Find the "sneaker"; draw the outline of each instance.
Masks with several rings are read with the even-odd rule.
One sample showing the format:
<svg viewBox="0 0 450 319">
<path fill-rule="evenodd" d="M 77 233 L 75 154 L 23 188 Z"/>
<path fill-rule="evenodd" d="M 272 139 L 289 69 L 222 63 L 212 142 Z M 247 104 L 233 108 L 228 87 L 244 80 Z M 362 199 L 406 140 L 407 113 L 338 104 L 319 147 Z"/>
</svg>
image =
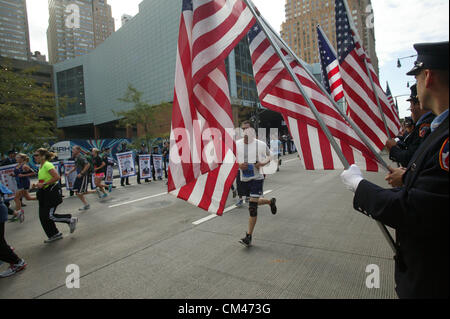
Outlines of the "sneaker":
<svg viewBox="0 0 450 319">
<path fill-rule="evenodd" d="M 63 237 L 62 233 L 59 233 L 51 237 L 44 241 L 44 243 L 51 243 L 58 240 L 62 239 Z"/>
<path fill-rule="evenodd" d="M 246 234 L 246 237 L 242 238 L 239 242 L 244 245 L 244 246 L 249 247 L 251 246 L 252 238 L 252 236 L 248 234 Z"/>
<path fill-rule="evenodd" d="M 21 209 L 18 213 L 18 215 L 17 216 L 20 223 L 23 223 L 25 218 L 24 213 L 25 212 Z"/>
<path fill-rule="evenodd" d="M 244 201 L 241 199 L 235 204 L 237 208 L 242 208 L 244 204 Z"/>
<path fill-rule="evenodd" d="M 110 184 L 108 187 L 109 194 L 110 193 L 111 193 L 113 188 L 114 187 Z"/>
<path fill-rule="evenodd" d="M 11 217 L 8 221 L 10 223 L 17 222 L 19 219 L 18 215 L 16 216 Z"/>
<path fill-rule="evenodd" d="M 17 264 L 11 264 L 9 268 L 5 271 L 1 273 L 0 274 L 0 278 L 4 278 L 9 277 L 21 271 L 26 268 L 27 264 L 26 263 L 22 258 Z"/>
<path fill-rule="evenodd" d="M 276 202 L 276 198 L 272 198 L 270 204 L 272 214 L 275 215 L 277 212 Z"/>
<path fill-rule="evenodd" d="M 89 204 L 87 205 L 83 206 L 85 207 L 79 208 L 79 211 L 86 211 L 90 209 L 90 205 Z"/>
<path fill-rule="evenodd" d="M 71 221 L 69 225 L 70 229 L 70 233 L 73 233 L 75 231 L 77 223 L 78 223 L 78 219 L 77 217 L 73 217 L 72 216 Z"/>
<path fill-rule="evenodd" d="M 107 193 L 103 193 L 103 196 L 102 194 L 101 199 L 103 199 L 109 196 L 108 195 Z"/>
</svg>

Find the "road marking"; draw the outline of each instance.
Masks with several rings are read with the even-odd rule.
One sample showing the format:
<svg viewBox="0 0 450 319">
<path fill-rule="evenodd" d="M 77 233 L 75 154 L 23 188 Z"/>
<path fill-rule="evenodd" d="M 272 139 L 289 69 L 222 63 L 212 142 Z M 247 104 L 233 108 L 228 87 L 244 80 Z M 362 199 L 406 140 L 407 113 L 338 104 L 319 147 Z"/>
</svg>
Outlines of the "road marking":
<svg viewBox="0 0 450 319">
<path fill-rule="evenodd" d="M 212 214 L 208 216 L 196 221 L 191 224 L 195 225 L 199 225 L 216 217 L 218 217 L 218 215 L 216 214 Z M 229 212 L 237 208 L 237 206 L 236 205 L 232 205 L 224 210 L 224 214 Z M 264 191 L 264 195 L 266 195 L 272 192 L 273 192 L 273 190 L 269 190 L 265 192 Z"/>
<path fill-rule="evenodd" d="M 296 160 L 300 160 L 297 158 L 293 158 L 295 159 L 291 159 L 283 161 L 282 163 L 288 163 Z"/>
<path fill-rule="evenodd" d="M 137 202 L 153 198 L 162 196 L 168 194 L 167 192 L 163 193 L 162 193 L 146 197 L 138 199 L 135 200 L 122 203 L 110 206 L 108 207 L 111 208 L 117 207 L 121 206 Z"/>
</svg>

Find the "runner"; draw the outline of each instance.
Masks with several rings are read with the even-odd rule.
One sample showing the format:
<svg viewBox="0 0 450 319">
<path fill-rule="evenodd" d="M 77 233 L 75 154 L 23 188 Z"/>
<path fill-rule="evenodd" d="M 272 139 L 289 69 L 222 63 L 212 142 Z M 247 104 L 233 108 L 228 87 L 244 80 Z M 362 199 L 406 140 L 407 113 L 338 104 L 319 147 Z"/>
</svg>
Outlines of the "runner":
<svg viewBox="0 0 450 319">
<path fill-rule="evenodd" d="M 30 185 L 30 177 L 36 175 L 34 171 L 27 165 L 29 159 L 27 155 L 21 153 L 16 156 L 17 165 L 14 170 L 14 172 L 11 176 L 15 177 L 17 185 L 17 189 L 14 200 L 16 207 L 13 218 L 9 221 L 13 222 L 19 220 L 22 224 L 25 218 L 21 200 L 24 196 L 28 201 L 36 200 L 36 197 L 31 197 L 29 193 Z"/>
<path fill-rule="evenodd" d="M 8 195 L 13 193 L 0 182 L 0 265 L 4 262 L 9 263 L 10 267 L 5 271 L 0 274 L 0 278 L 3 278 L 11 276 L 24 269 L 27 265 L 23 259 L 21 259 L 14 253 L 12 248 L 7 243 L 4 236 L 5 232 L 5 223 L 8 219 L 8 209 L 4 203 L 4 195 L 8 194 Z"/>
<path fill-rule="evenodd" d="M 86 200 L 84 195 L 94 193 L 97 191 L 88 191 L 87 189 L 89 184 L 89 180 L 90 174 L 89 175 L 90 165 L 86 159 L 81 153 L 81 146 L 74 146 L 72 150 L 73 154 L 73 157 L 75 161 L 75 167 L 69 172 L 69 176 L 72 172 L 77 171 L 78 174 L 76 180 L 75 180 L 73 189 L 78 197 L 84 205 L 79 211 L 85 211 L 90 209 L 90 206 Z"/>
<path fill-rule="evenodd" d="M 252 238 L 257 219 L 258 206 L 267 205 L 271 206 L 271 211 L 274 216 L 277 212 L 276 201 L 275 197 L 270 200 L 262 198 L 263 192 L 264 175 L 260 171 L 261 168 L 269 164 L 271 160 L 271 154 L 266 144 L 256 138 L 256 133 L 249 121 L 244 121 L 241 126 L 243 130 L 244 138 L 236 142 L 237 156 L 241 178 L 241 187 L 250 195 L 249 212 L 250 214 L 248 230 L 245 237 L 240 240 L 240 243 L 247 247 L 251 246 Z"/>
<path fill-rule="evenodd" d="M 42 148 L 37 150 L 34 156 L 35 160 L 41 165 L 38 174 L 39 183 L 33 185 L 33 189 L 38 189 L 37 194 L 37 198 L 39 202 L 39 217 L 43 228 L 48 238 L 44 243 L 50 243 L 60 239 L 62 239 L 62 233 L 59 232 L 56 226 L 56 222 L 68 224 L 71 234 L 75 231 L 78 220 L 79 219 L 69 214 L 61 215 L 55 214 L 56 209 L 62 202 L 62 198 L 60 194 L 60 185 L 59 183 L 60 177 L 53 164 L 49 161 L 54 158 L 55 154 L 49 152 L 47 149 Z"/>
<path fill-rule="evenodd" d="M 104 161 L 100 156 L 100 152 L 98 149 L 94 148 L 93 150 L 92 148 L 92 157 L 94 168 L 94 180 L 97 192 L 100 199 L 102 199 L 108 196 L 107 192 L 105 190 L 108 186 L 102 183 L 106 175 L 106 171 L 107 165 Z"/>
</svg>

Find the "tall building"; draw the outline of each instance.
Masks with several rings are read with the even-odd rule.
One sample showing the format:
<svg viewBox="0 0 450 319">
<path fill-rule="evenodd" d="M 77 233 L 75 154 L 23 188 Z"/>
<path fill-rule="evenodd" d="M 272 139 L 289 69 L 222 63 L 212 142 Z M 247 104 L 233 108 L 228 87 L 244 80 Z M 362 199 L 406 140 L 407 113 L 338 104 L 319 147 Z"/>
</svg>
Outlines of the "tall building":
<svg viewBox="0 0 450 319">
<path fill-rule="evenodd" d="M 111 10 L 111 6 L 107 4 L 107 0 L 79 0 L 75 1 L 69 0 L 49 0 L 49 26 L 47 32 L 49 59 L 50 63 L 52 64 L 83 55 L 90 52 L 100 44 L 115 31 L 114 21 Z"/>
<path fill-rule="evenodd" d="M 121 17 L 121 26 L 125 25 L 128 22 L 134 17 L 132 16 L 127 14 L 123 14 Z"/>
<path fill-rule="evenodd" d="M 316 28 L 319 23 L 336 50 L 337 47 L 335 21 L 335 0 L 286 0 L 285 8 L 286 20 L 282 25 L 282 29 L 281 33 L 282 37 L 296 53 L 302 59 L 311 64 L 320 62 L 319 57 L 318 44 Z M 347 0 L 353 17 L 354 23 L 358 30 L 359 35 L 377 73 L 379 72 L 375 43 L 375 37 L 373 23 L 373 14 L 370 0 Z"/>
<path fill-rule="evenodd" d="M 29 60 L 31 55 L 30 46 L 28 23 L 26 3 L 26 0 L 0 0 L 0 56 L 22 60 Z"/>
<path fill-rule="evenodd" d="M 66 96 L 71 99 L 70 104 L 58 118 L 58 128 L 63 129 L 66 139 L 132 138 L 141 134 L 138 128 L 122 128 L 118 126 L 119 117 L 113 112 L 130 110 L 133 106 L 118 100 L 124 97 L 129 84 L 142 93 L 142 100 L 152 105 L 173 101 L 174 91 L 177 44 L 182 5 L 181 1 L 153 0 L 143 0 L 139 6 L 139 11 L 124 27 L 120 28 L 100 46 L 88 54 L 53 65 L 54 69 L 54 84 L 57 96 Z M 234 122 L 237 126 L 244 118 L 248 120 L 259 101 L 255 83 L 247 38 L 245 36 L 226 60 L 226 64 Z M 163 136 L 171 131 L 171 107 L 158 115 L 162 118 L 150 128 L 153 136 Z M 277 127 L 282 121 L 281 115 L 275 116 L 269 111 L 264 110 L 260 117 L 262 127 Z M 320 65 L 317 72 L 320 77 Z"/>
</svg>

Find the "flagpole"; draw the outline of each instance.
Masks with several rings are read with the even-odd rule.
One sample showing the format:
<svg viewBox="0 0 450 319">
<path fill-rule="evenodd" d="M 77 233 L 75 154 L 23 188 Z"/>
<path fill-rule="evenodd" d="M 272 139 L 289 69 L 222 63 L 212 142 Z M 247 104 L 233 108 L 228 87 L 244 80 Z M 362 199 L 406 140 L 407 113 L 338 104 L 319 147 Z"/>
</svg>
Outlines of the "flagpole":
<svg viewBox="0 0 450 319">
<path fill-rule="evenodd" d="M 292 50 L 285 42 L 273 29 L 267 22 L 264 17 L 260 16 L 260 17 L 264 23 L 285 47 L 285 48 L 297 61 L 308 74 L 314 82 L 321 90 L 325 94 L 336 110 L 353 129 L 363 142 L 374 155 L 380 164 L 390 173 L 390 170 L 388 165 L 381 156 L 374 148 L 360 128 L 356 124 L 352 119 L 348 117 L 346 113 L 339 107 L 333 98 L 323 86 L 310 71 L 305 64 Z"/>
<path fill-rule="evenodd" d="M 267 38 L 281 60 L 283 64 L 286 69 L 310 108 L 319 124 L 326 136 L 345 168 L 347 170 L 350 166 L 342 151 L 335 140 L 320 116 L 320 115 L 315 106 L 312 102 L 310 98 L 306 93 L 303 87 L 298 78 L 282 53 L 281 50 L 272 38 L 267 29 L 265 23 L 261 20 L 261 16 L 257 13 L 253 4 L 250 0 L 243 0 L 246 4 L 261 27 Z M 376 221 L 389 244 L 396 254 L 396 249 L 395 242 L 386 227 L 381 223 Z"/>
<path fill-rule="evenodd" d="M 376 99 L 377 105 L 385 127 L 388 138 L 391 139 L 390 131 L 389 130 L 386 119 L 385 115 L 381 106 L 380 100 L 373 80 L 371 71 L 366 58 L 364 56 L 364 62 L 366 69 L 367 74 L 369 78 L 371 85 L 373 91 Z M 349 15 L 350 11 L 347 1 L 348 0 L 343 0 L 350 26 L 353 31 L 354 36 L 357 36 L 359 41 L 362 46 L 362 43 L 359 38 L 359 35 L 356 28 L 355 27 L 353 22 L 353 18 Z M 361 49 L 364 50 L 364 49 L 361 45 Z"/>
<path fill-rule="evenodd" d="M 270 36 L 268 31 L 265 26 L 261 21 L 252 4 L 251 5 L 249 0 L 244 0 L 262 28 L 272 46 L 281 60 L 284 66 L 290 75 L 315 117 L 326 136 L 345 168 L 347 170 L 350 166 L 342 151 L 339 147 L 336 141 L 323 121 L 320 115 L 315 106 L 312 102 L 309 96 L 307 95 L 303 86 L 299 80 L 278 46 L 273 40 Z"/>
</svg>

